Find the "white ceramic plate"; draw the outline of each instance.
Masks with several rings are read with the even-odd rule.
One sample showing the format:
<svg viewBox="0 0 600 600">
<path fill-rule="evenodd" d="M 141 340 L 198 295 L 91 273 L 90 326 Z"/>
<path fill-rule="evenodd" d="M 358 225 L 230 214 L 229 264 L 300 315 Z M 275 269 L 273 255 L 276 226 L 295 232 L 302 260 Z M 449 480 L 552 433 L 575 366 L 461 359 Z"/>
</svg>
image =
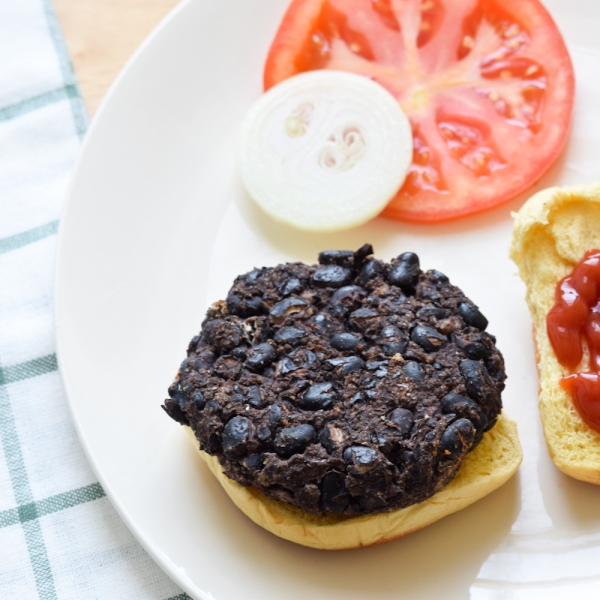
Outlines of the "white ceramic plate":
<svg viewBox="0 0 600 600">
<path fill-rule="evenodd" d="M 56 289 L 56 315 L 60 366 L 80 437 L 99 480 L 128 526 L 168 574 L 196 599 L 236 600 L 442 598 L 554 599 L 577 593 L 579 599 L 600 596 L 600 488 L 572 480 L 555 470 L 546 452 L 536 408 L 537 378 L 523 287 L 507 255 L 511 225 L 509 210 L 517 209 L 525 197 L 486 214 L 446 225 L 422 227 L 378 219 L 358 229 L 334 235 L 307 235 L 273 223 L 250 204 L 239 183 L 234 161 L 237 130 L 244 113 L 261 91 L 262 66 L 269 44 L 289 0 L 197 0 L 184 3 L 159 27 L 126 68 L 94 120 L 76 171 L 61 226 Z M 504 399 L 507 413 L 518 421 L 525 457 L 519 475 L 502 488 L 471 507 L 401 540 L 365 550 L 330 553 L 303 548 L 279 539 L 255 526 L 233 506 L 194 452 L 180 427 L 165 415 L 159 406 L 210 301 L 223 297 L 236 273 L 287 260 L 315 261 L 319 249 L 355 248 L 372 241 L 379 257 L 387 259 L 409 249 L 419 253 L 423 267 L 442 270 L 482 307 L 505 355 L 509 377 Z M 595 0 L 546 0 L 569 45 L 578 80 L 573 133 L 563 158 L 535 188 L 595 180 L 600 174 L 596 146 L 600 138 L 600 35 L 600 4 Z"/>
</svg>

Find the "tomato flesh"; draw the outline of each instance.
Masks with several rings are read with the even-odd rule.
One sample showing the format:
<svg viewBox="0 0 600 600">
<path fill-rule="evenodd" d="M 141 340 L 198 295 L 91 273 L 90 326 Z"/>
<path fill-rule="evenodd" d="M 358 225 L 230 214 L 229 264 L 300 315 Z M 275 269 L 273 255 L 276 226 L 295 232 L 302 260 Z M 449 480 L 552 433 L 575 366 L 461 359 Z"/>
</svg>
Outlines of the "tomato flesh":
<svg viewBox="0 0 600 600">
<path fill-rule="evenodd" d="M 490 208 L 510 199 L 538 180 L 556 159 L 567 141 L 573 104 L 574 78 L 570 58 L 556 25 L 538 0 L 506 0 L 501 5 L 494 0 L 293 0 L 270 50 L 265 69 L 265 89 L 300 72 L 316 69 L 335 69 L 355 72 L 370 77 L 388 89 L 395 96 L 410 119 L 414 138 L 414 158 L 404 185 L 382 215 L 417 222 L 443 221 Z"/>
</svg>

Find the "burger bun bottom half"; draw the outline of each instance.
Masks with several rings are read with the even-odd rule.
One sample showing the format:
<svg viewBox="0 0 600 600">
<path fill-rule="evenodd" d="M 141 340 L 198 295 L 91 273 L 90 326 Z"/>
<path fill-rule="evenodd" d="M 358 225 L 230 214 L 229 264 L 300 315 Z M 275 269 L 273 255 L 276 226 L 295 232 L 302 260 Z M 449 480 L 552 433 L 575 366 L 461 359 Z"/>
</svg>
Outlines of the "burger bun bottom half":
<svg viewBox="0 0 600 600">
<path fill-rule="evenodd" d="M 311 514 L 289 504 L 271 499 L 255 488 L 242 486 L 225 475 L 217 457 L 198 450 L 202 458 L 236 506 L 254 522 L 277 536 L 304 546 L 326 550 L 337 550 L 358 548 L 386 542 L 403 536 L 426 526 L 475 502 L 498 488 L 508 481 L 518 468 L 523 457 L 515 423 L 501 414 L 495 426 L 485 434 L 479 445 L 466 456 L 457 474 L 452 481 L 427 500 L 411 506 L 385 513 L 375 513 L 358 516 L 319 515 Z M 192 428 L 186 427 L 187 432 L 197 450 L 199 445 Z"/>
</svg>

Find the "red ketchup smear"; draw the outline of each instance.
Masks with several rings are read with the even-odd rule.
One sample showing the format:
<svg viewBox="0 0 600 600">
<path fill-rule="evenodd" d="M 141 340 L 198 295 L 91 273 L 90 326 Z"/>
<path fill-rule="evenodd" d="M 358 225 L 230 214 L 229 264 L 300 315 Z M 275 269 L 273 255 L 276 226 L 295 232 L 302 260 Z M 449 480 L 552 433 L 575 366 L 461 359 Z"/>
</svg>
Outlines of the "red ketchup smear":
<svg viewBox="0 0 600 600">
<path fill-rule="evenodd" d="M 600 432 L 600 250 L 589 250 L 575 267 L 571 275 L 567 276 L 558 283 L 555 294 L 555 303 L 547 316 L 547 330 L 550 341 L 559 362 L 573 373 L 560 380 L 560 385 L 571 394 L 574 405 L 585 422 L 596 431 Z M 590 356 L 590 372 L 574 373 L 583 356 L 582 339 L 586 341 Z"/>
</svg>

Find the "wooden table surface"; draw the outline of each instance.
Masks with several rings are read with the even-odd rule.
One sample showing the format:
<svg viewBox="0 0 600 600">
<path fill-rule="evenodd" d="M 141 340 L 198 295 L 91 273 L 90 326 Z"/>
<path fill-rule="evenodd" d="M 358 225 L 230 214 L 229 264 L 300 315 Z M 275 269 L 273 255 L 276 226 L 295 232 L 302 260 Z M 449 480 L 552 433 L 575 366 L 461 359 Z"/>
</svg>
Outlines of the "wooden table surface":
<svg viewBox="0 0 600 600">
<path fill-rule="evenodd" d="M 109 87 L 128 59 L 163 17 L 177 4 L 180 0 L 53 0 L 56 9 L 90 117 L 94 114 Z"/>
</svg>

